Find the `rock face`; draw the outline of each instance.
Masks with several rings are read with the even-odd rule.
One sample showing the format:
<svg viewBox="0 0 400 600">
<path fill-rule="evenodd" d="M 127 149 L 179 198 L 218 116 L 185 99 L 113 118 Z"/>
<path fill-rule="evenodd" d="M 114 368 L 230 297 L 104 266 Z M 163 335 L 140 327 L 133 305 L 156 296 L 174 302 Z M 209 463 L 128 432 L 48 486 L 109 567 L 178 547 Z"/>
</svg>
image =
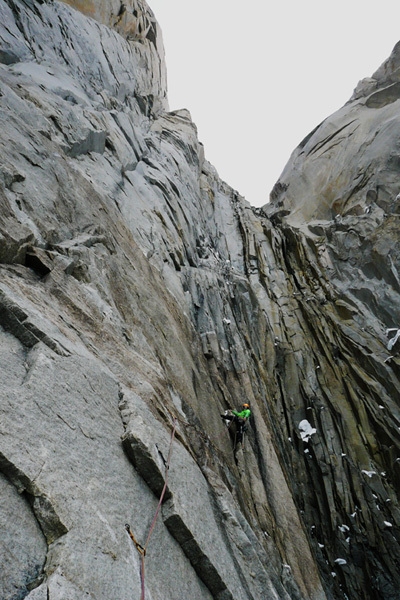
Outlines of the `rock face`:
<svg viewBox="0 0 400 600">
<path fill-rule="evenodd" d="M 400 188 L 398 149 L 399 50 L 368 80 L 360 83 L 348 104 L 324 122 L 296 149 L 272 194 L 271 204 L 255 210 L 222 180 L 206 159 L 188 110 L 168 112 L 162 40 L 154 15 L 143 0 L 62 3 L 27 0 L 0 0 L 0 154 L 0 366 L 0 456 L 1 598 L 38 600 L 129 599 L 145 594 L 146 599 L 282 600 L 397 599 L 399 586 L 400 333 L 398 213 Z M 234 427 L 227 429 L 219 414 L 247 400 L 253 415 L 242 446 L 235 443 Z"/>
</svg>

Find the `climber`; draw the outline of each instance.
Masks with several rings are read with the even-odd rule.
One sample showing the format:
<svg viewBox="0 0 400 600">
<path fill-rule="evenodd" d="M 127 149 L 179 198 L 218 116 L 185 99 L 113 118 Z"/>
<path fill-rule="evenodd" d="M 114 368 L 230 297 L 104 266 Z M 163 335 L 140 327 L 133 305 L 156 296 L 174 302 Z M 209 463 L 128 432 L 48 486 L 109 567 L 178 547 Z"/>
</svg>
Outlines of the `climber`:
<svg viewBox="0 0 400 600">
<path fill-rule="evenodd" d="M 239 412 L 234 410 L 227 411 L 226 413 L 220 416 L 226 421 L 232 421 L 236 423 L 237 429 L 237 443 L 241 443 L 243 439 L 243 434 L 246 428 L 246 424 L 251 415 L 250 407 L 248 403 L 244 403 L 242 406 L 242 411 Z"/>
</svg>

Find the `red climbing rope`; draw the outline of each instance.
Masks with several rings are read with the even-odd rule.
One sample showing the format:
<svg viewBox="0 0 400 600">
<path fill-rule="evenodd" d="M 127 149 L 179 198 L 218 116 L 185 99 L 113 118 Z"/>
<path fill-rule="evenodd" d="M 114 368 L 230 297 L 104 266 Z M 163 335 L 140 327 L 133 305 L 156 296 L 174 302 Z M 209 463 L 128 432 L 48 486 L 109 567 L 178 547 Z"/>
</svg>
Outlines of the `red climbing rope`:
<svg viewBox="0 0 400 600">
<path fill-rule="evenodd" d="M 145 600 L 145 559 L 148 545 L 160 511 L 168 484 L 168 475 L 172 451 L 173 442 L 177 425 L 177 418 L 173 417 L 173 426 L 171 434 L 169 450 L 167 459 L 165 463 L 165 473 L 164 484 L 153 520 L 150 526 L 149 531 L 144 546 L 140 545 L 135 538 L 128 524 L 125 526 L 136 548 L 141 556 L 141 566 L 140 570 L 141 584 L 141 595 L 140 600 Z"/>
</svg>

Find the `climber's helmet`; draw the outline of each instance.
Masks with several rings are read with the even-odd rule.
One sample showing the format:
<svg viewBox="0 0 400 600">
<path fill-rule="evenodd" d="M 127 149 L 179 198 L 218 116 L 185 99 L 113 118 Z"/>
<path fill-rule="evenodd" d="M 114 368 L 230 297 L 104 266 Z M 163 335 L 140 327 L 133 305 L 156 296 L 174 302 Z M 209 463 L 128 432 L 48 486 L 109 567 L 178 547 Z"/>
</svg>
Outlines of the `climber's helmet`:
<svg viewBox="0 0 400 600">
<path fill-rule="evenodd" d="M 243 409 L 248 409 L 250 408 L 249 404 L 245 403 L 241 406 L 243 406 Z"/>
</svg>

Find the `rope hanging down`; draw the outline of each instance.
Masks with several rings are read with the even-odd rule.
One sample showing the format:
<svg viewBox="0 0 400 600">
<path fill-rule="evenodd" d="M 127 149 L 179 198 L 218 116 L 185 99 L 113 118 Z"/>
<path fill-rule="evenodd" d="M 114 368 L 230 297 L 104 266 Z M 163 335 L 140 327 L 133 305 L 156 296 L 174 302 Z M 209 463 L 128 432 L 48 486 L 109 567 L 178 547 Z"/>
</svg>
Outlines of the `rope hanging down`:
<svg viewBox="0 0 400 600">
<path fill-rule="evenodd" d="M 168 483 L 168 475 L 172 451 L 173 442 L 177 425 L 177 418 L 174 417 L 167 460 L 165 462 L 165 473 L 164 484 L 153 520 L 150 526 L 149 531 L 144 546 L 141 545 L 136 539 L 128 523 L 125 527 L 141 557 L 141 566 L 140 570 L 141 584 L 141 595 L 140 600 L 145 600 L 145 559 L 148 545 L 158 517 L 161 508 Z"/>
</svg>

